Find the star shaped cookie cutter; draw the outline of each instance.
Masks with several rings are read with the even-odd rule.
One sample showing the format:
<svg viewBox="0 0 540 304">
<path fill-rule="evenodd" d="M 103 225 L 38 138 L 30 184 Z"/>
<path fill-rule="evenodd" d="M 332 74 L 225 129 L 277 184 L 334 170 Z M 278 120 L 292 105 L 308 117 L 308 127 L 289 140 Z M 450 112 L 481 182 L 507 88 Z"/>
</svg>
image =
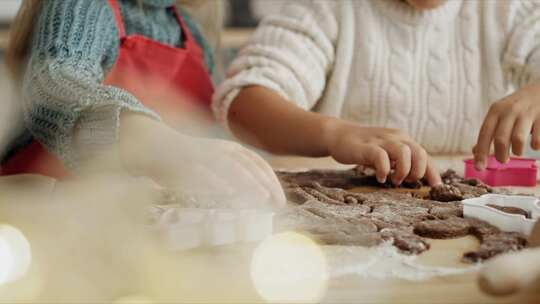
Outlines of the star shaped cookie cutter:
<svg viewBox="0 0 540 304">
<path fill-rule="evenodd" d="M 529 236 L 536 222 L 540 216 L 540 201 L 538 198 L 531 196 L 507 195 L 491 194 L 487 194 L 480 197 L 463 200 L 463 212 L 465 217 L 473 217 L 487 222 L 506 232 L 518 232 Z M 520 214 L 513 214 L 502 211 L 488 205 L 488 204 L 495 205 L 499 207 L 510 207 L 519 208 L 527 212 L 528 216 Z"/>
</svg>

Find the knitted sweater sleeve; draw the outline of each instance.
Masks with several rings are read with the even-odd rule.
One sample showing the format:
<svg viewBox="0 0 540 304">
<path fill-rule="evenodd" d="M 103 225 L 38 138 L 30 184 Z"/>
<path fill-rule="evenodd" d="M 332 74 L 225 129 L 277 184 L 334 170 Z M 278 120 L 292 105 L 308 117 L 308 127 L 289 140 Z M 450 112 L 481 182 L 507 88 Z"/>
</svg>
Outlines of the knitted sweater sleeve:
<svg viewBox="0 0 540 304">
<path fill-rule="evenodd" d="M 37 140 L 41 142 L 48 150 L 58 156 L 68 165 L 75 166 L 82 153 L 96 152 L 116 141 L 118 137 L 120 111 L 127 110 L 158 117 L 145 107 L 134 97 L 124 90 L 102 84 L 105 72 L 103 67 L 114 63 L 118 45 L 117 32 L 112 12 L 105 1 L 69 0 L 49 0 L 44 2 L 41 14 L 35 26 L 31 47 L 31 53 L 23 85 L 24 115 L 27 128 Z M 107 50 L 116 49 L 112 52 Z"/>
<path fill-rule="evenodd" d="M 283 7 L 280 13 L 266 18 L 261 23 L 247 45 L 240 52 L 227 71 L 226 80 L 217 88 L 213 103 L 213 110 L 218 120 L 226 125 L 229 106 L 243 86 L 260 85 L 273 90 L 286 99 L 305 109 L 311 109 L 321 97 L 326 86 L 327 77 L 333 66 L 335 54 L 335 45 L 338 34 L 338 24 L 335 13 L 337 1 L 292 1 Z"/>
<path fill-rule="evenodd" d="M 508 14 L 509 30 L 507 38 L 506 50 L 503 55 L 502 59 L 503 66 L 508 78 L 514 86 L 520 87 L 528 83 L 540 81 L 540 2 L 533 0 L 521 0 L 517 1 L 506 1 L 510 7 L 504 8 Z"/>
</svg>

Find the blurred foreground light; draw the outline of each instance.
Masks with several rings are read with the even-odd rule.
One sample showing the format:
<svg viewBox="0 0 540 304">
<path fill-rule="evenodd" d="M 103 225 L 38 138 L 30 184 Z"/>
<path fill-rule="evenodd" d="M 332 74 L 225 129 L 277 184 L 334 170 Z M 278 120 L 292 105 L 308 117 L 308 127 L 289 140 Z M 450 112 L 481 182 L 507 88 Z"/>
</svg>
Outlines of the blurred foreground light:
<svg viewBox="0 0 540 304">
<path fill-rule="evenodd" d="M 136 295 L 130 295 L 132 296 L 128 296 L 120 298 L 111 303 L 114 304 L 153 304 L 156 302 L 154 302 L 150 299 L 144 296 Z"/>
<path fill-rule="evenodd" d="M 255 287 L 260 296 L 266 301 L 272 303 L 280 302 L 284 303 L 301 302 L 319 302 L 327 290 L 328 276 L 327 264 L 323 253 L 318 245 L 308 237 L 294 232 L 289 232 L 274 235 L 263 241 L 255 251 L 251 263 L 251 276 Z"/>
<path fill-rule="evenodd" d="M 3 284 L 14 281 L 21 278 L 29 269 L 31 262 L 31 253 L 30 244 L 22 233 L 17 229 L 11 226 L 5 225 L 0 225 L 0 284 Z"/>
</svg>

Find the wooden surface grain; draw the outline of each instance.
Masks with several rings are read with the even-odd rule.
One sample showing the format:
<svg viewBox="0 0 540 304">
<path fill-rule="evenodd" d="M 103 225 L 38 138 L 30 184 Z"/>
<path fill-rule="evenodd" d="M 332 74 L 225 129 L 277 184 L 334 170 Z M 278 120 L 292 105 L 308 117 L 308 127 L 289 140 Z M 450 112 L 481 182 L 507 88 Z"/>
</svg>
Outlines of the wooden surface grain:
<svg viewBox="0 0 540 304">
<path fill-rule="evenodd" d="M 143 286 L 157 290 L 170 302 L 202 302 L 253 303 L 262 302 L 255 289 L 250 274 L 250 262 L 256 245 L 250 246 L 229 246 L 214 250 L 194 250 L 175 254 L 172 260 L 145 261 L 143 278 L 148 281 Z M 470 272 L 465 274 L 439 277 L 419 282 L 392 278 L 382 279 L 366 279 L 357 273 L 334 277 L 329 281 L 327 290 L 320 302 L 337 303 L 540 303 L 540 291 L 531 288 L 511 297 L 496 298 L 485 295 L 478 288 L 476 282 L 477 272 Z M 9 213 L 13 214 L 11 218 L 22 217 L 25 209 L 20 205 L 34 202 L 32 217 L 39 213 L 40 221 L 49 216 L 53 216 L 57 209 L 48 210 L 44 202 L 37 204 L 33 201 L 41 200 L 53 191 L 58 191 L 55 181 L 47 178 L 32 176 L 0 177 L 0 202 L 12 201 L 12 204 L 0 204 L 0 215 L 5 216 Z M 418 257 L 417 262 L 428 266 L 469 267 L 460 261 L 463 252 L 475 249 L 479 243 L 473 236 L 450 240 L 430 240 L 431 249 Z M 62 281 L 62 278 L 71 278 L 64 264 L 69 264 L 71 268 L 90 262 L 75 255 L 68 255 L 61 258 L 43 258 L 51 271 L 48 280 L 58 279 L 57 283 L 47 285 L 48 303 L 72 292 L 72 299 L 88 301 L 88 294 L 76 298 L 74 291 L 66 290 L 64 286 L 69 286 L 69 280 Z M 275 168 L 289 169 L 330 168 L 342 167 L 327 159 L 308 159 L 280 157 L 269 159 Z M 441 158 L 438 164 L 442 167 L 452 167 L 459 169 L 461 158 Z M 14 286 L 0 287 L 0 302 L 10 294 L 17 290 Z M 125 287 L 126 282 L 108 280 L 117 286 L 107 286 L 113 294 Z M 69 217 L 54 217 L 58 232 L 69 221 Z M 39 234 L 48 239 L 52 236 L 46 230 L 57 231 L 51 228 L 39 226 Z M 534 189 L 523 189 L 531 192 L 538 192 L 538 187 Z M 26 288 L 23 281 L 19 288 Z M 21 227 L 26 220 L 20 219 Z M 119 203 L 111 199 L 111 204 Z M 65 270 L 59 273 L 60 268 Z M 107 278 L 106 272 L 103 278 Z"/>
<path fill-rule="evenodd" d="M 497 298 L 486 295 L 476 285 L 477 271 L 465 274 L 440 277 L 421 282 L 415 282 L 397 279 L 376 280 L 363 278 L 359 275 L 349 275 L 332 280 L 330 287 L 324 301 L 340 303 L 346 302 L 365 303 L 540 303 L 540 291 L 532 288 L 514 296 Z M 456 267 L 468 267 L 460 261 L 463 252 L 476 249 L 479 243 L 472 235 L 462 238 L 447 240 L 429 240 L 431 248 L 419 256 L 417 261 L 422 265 Z M 295 170 L 313 168 L 344 168 L 329 158 L 314 159 L 290 157 L 277 157 L 270 160 L 271 164 L 276 168 Z M 462 160 L 467 156 L 441 156 L 434 158 L 435 164 L 441 171 L 451 168 L 462 174 L 463 170 Z M 539 193 L 540 187 L 534 188 L 516 188 L 519 192 Z M 363 189 L 369 191 L 372 189 Z"/>
</svg>

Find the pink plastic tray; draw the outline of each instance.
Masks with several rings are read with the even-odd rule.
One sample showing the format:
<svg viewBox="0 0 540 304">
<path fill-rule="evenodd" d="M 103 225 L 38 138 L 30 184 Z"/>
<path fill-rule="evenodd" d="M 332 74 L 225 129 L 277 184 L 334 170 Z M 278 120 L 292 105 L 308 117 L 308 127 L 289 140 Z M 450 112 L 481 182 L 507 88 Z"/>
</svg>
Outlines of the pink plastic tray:
<svg viewBox="0 0 540 304">
<path fill-rule="evenodd" d="M 517 186 L 534 187 L 537 183 L 537 172 L 536 159 L 530 158 L 520 158 L 512 157 L 508 163 L 503 164 L 497 161 L 494 156 L 490 156 L 488 160 L 487 166 L 484 171 L 477 171 L 474 167 L 474 161 L 470 159 L 465 160 L 465 178 L 476 178 L 491 186 Z"/>
</svg>

